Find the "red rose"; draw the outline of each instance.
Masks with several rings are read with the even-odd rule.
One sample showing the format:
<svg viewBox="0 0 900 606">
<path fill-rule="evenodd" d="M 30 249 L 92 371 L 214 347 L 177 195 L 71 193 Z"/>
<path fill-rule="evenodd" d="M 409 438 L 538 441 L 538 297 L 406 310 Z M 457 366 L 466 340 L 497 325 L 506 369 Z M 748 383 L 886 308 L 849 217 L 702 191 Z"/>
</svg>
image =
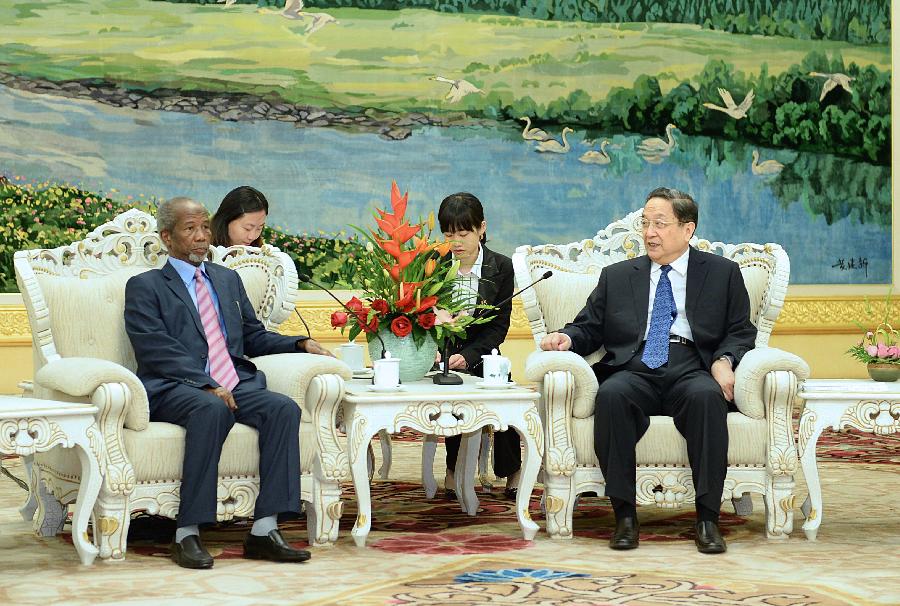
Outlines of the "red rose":
<svg viewBox="0 0 900 606">
<path fill-rule="evenodd" d="M 412 330 L 412 324 L 407 316 L 397 316 L 391 323 L 391 330 L 396 336 L 401 338 L 409 335 Z"/>
<path fill-rule="evenodd" d="M 367 325 L 360 321 L 360 325 L 363 331 L 367 333 L 373 333 L 377 331 L 379 324 L 379 320 L 378 316 L 373 316 L 371 322 Z"/>
<path fill-rule="evenodd" d="M 353 312 L 360 312 L 363 308 L 363 304 L 361 300 L 354 296 L 346 303 L 346 308 Z"/>
<path fill-rule="evenodd" d="M 387 301 L 383 299 L 374 299 L 371 304 L 371 308 L 375 310 L 382 315 L 386 315 L 389 311 L 389 305 Z"/>
<path fill-rule="evenodd" d="M 331 318 L 331 324 L 333 328 L 339 328 L 343 327 L 347 324 L 348 318 L 348 313 L 344 312 L 337 311 L 332 313 Z"/>
<path fill-rule="evenodd" d="M 428 330 L 432 328 L 435 324 L 436 318 L 436 314 L 429 312 L 419 314 L 417 318 L 417 322 L 423 329 Z"/>
</svg>

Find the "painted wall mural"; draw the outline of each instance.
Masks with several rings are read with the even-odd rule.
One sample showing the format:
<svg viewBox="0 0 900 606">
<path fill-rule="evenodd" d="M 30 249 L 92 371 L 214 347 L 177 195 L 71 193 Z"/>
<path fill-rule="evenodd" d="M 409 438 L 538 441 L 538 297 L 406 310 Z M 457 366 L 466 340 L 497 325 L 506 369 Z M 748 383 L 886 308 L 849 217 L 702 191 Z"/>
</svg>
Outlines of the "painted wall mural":
<svg viewBox="0 0 900 606">
<path fill-rule="evenodd" d="M 198 3 L 134 0 L 8 0 L 0 6 L 0 245 L 0 283 L 10 289 L 12 250 L 70 241 L 125 204 L 189 194 L 212 209 L 236 185 L 250 184 L 265 192 L 271 203 L 271 238 L 332 283 L 353 281 L 339 242 L 348 224 L 367 224 L 374 205 L 385 203 L 392 178 L 410 192 L 411 212 L 426 215 L 449 192 L 472 191 L 485 203 L 493 248 L 510 254 L 517 245 L 581 240 L 642 204 L 647 191 L 662 184 L 691 192 L 701 205 L 699 235 L 714 240 L 782 243 L 791 257 L 793 284 L 882 284 L 891 282 L 890 2 L 854 0 L 732 1 L 666 0 L 455 0 L 449 1 L 341 0 Z"/>
</svg>

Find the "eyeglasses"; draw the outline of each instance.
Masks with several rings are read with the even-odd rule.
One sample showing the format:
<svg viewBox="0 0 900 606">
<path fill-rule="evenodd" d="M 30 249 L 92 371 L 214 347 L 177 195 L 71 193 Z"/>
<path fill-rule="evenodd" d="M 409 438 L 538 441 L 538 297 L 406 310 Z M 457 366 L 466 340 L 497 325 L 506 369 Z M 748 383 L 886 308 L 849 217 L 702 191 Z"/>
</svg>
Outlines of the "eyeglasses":
<svg viewBox="0 0 900 606">
<path fill-rule="evenodd" d="M 673 221 L 669 222 L 657 219 L 651 220 L 645 219 L 641 219 L 640 226 L 642 231 L 646 231 L 652 226 L 655 230 L 659 231 L 663 230 L 669 226 L 677 223 L 678 224 L 683 223 L 680 221 Z"/>
</svg>

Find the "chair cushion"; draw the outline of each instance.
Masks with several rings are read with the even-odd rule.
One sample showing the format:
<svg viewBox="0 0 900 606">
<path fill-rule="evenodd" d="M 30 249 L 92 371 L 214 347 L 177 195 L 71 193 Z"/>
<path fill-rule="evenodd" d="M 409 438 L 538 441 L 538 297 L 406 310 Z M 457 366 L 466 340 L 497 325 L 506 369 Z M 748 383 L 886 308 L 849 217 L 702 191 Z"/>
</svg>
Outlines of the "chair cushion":
<svg viewBox="0 0 900 606">
<path fill-rule="evenodd" d="M 124 326 L 124 302 L 125 284 L 129 278 L 148 269 L 125 268 L 103 276 L 91 276 L 85 279 L 36 274 L 49 311 L 55 348 L 62 357 L 83 357 L 104 359 L 117 363 L 134 372 L 137 368 L 134 354 Z"/>
<path fill-rule="evenodd" d="M 639 442 L 636 449 L 637 464 L 642 465 L 666 465 L 689 466 L 686 442 L 676 428 L 671 417 L 659 416 L 651 416 L 649 429 Z M 752 419 L 740 413 L 734 412 L 727 415 L 729 436 L 728 465 L 764 465 L 766 461 L 767 425 L 765 419 Z M 584 419 L 572 418 L 573 440 L 576 452 L 577 465 L 600 466 L 594 451 L 594 440 L 593 417 Z"/>
</svg>

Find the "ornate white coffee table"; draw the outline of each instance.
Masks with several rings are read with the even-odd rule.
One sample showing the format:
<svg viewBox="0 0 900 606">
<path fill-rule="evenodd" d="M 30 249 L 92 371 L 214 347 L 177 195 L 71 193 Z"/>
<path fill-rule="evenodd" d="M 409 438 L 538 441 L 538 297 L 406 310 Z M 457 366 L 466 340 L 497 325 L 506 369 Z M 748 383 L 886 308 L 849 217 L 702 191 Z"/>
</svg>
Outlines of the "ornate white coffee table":
<svg viewBox="0 0 900 606">
<path fill-rule="evenodd" d="M 359 511 L 352 535 L 357 546 L 364 546 L 371 527 L 371 506 L 366 454 L 370 439 L 382 429 L 395 433 L 406 427 L 429 436 L 463 435 L 456 471 L 456 490 L 462 510 L 474 516 L 477 511 L 478 503 L 473 481 L 482 427 L 491 426 L 496 432 L 513 426 L 522 438 L 525 449 L 516 504 L 517 517 L 526 540 L 532 540 L 539 527 L 530 518 L 528 506 L 543 454 L 543 430 L 536 403 L 540 396 L 538 392 L 527 388 L 483 389 L 476 386 L 478 378 L 465 376 L 463 385 L 443 386 L 435 385 L 429 378 L 402 386 L 402 390 L 390 393 L 374 392 L 369 381 L 356 380 L 346 383 L 343 405 L 352 475 Z M 423 484 L 434 484 L 431 470 L 423 470 Z"/>
<path fill-rule="evenodd" d="M 76 449 L 81 465 L 81 479 L 73 519 L 72 537 L 75 548 L 83 564 L 90 565 L 98 554 L 98 549 L 87 537 L 87 526 L 102 482 L 98 461 L 102 440 L 94 421 L 94 416 L 98 410 L 95 405 L 44 400 L 35 398 L 0 396 L 0 453 L 31 457 L 37 452 L 45 452 L 57 446 Z M 31 495 L 37 495 L 40 487 L 36 485 L 36 474 L 31 472 L 29 480 Z"/>
<path fill-rule="evenodd" d="M 808 540 L 815 540 L 823 515 L 823 505 L 816 458 L 816 446 L 819 435 L 827 427 L 837 430 L 852 428 L 877 435 L 890 435 L 900 431 L 900 382 L 884 383 L 867 380 L 822 379 L 805 381 L 800 388 L 799 397 L 806 401 L 800 420 L 798 439 L 801 466 L 808 485 L 809 494 L 801 509 L 806 518 L 803 528 Z"/>
</svg>

